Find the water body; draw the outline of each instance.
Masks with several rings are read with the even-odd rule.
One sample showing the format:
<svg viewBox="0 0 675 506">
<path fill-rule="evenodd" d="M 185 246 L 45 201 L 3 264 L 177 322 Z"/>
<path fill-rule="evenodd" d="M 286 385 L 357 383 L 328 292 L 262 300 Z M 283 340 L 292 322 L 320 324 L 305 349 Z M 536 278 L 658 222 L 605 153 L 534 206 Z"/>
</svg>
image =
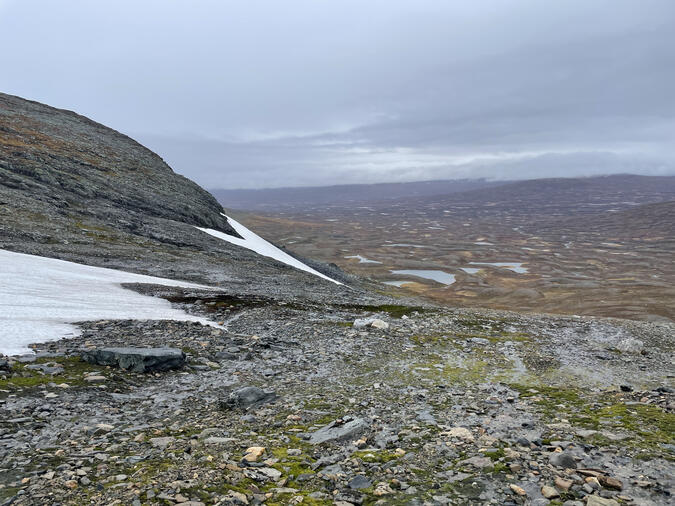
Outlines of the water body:
<svg viewBox="0 0 675 506">
<path fill-rule="evenodd" d="M 461 268 L 461 270 L 462 270 L 468 274 L 475 274 L 483 269 L 477 268 Z"/>
<path fill-rule="evenodd" d="M 346 256 L 343 258 L 352 259 L 350 258 L 355 258 L 359 260 L 359 263 L 381 264 L 382 262 L 372 260 L 368 259 L 367 258 L 360 255 L 349 255 L 351 256 Z"/>
<path fill-rule="evenodd" d="M 523 263 L 513 262 L 468 262 L 472 265 L 485 265 L 497 267 L 506 269 L 518 273 L 527 273 L 529 269 L 522 267 Z"/>
<path fill-rule="evenodd" d="M 392 286 L 401 287 L 402 285 L 409 284 L 412 282 L 410 281 L 386 281 L 382 283 L 388 285 Z"/>
<path fill-rule="evenodd" d="M 439 270 L 416 270 L 395 270 L 389 271 L 395 274 L 407 275 L 429 279 L 433 280 L 446 285 L 452 285 L 455 281 L 455 275 Z"/>
</svg>

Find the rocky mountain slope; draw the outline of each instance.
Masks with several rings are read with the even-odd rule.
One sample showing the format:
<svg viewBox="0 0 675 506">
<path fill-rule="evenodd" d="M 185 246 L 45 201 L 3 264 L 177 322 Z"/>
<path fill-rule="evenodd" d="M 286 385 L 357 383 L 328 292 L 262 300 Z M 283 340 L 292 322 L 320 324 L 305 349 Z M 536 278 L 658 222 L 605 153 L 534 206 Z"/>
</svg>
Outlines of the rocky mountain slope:
<svg viewBox="0 0 675 506">
<path fill-rule="evenodd" d="M 77 114 L 0 93 L 0 207 L 2 214 L 0 225 L 0 248 L 142 273 L 212 283 L 226 282 L 266 293 L 272 289 L 266 283 L 300 286 L 292 281 L 295 276 L 305 277 L 310 284 L 316 281 L 296 270 L 211 237 L 194 227 L 204 227 L 239 237 L 223 215 L 223 208 L 210 194 L 191 181 L 177 174 L 157 155 L 126 136 Z M 342 279 L 343 274 L 327 266 L 317 266 Z"/>
<path fill-rule="evenodd" d="M 0 123 L 1 202 L 0 248 L 202 283 L 210 288 L 128 284 L 124 288 L 156 297 L 212 326 L 193 321 L 107 320 L 75 322 L 82 333 L 67 339 L 31 344 L 34 354 L 0 357 L 0 505 L 88 504 L 161 505 L 439 505 L 456 504 L 605 506 L 672 503 L 674 470 L 673 324 L 436 307 L 414 299 L 384 297 L 375 285 L 322 266 L 349 284 L 338 285 L 203 233 L 194 225 L 229 232 L 218 205 L 199 188 L 171 173 L 159 158 L 123 136 L 76 115 L 3 95 Z M 0 304 L 0 319 L 13 318 Z M 115 181 L 124 180 L 133 198 Z M 166 200 L 152 207 L 145 199 Z M 106 156 L 89 158 L 91 149 Z"/>
</svg>

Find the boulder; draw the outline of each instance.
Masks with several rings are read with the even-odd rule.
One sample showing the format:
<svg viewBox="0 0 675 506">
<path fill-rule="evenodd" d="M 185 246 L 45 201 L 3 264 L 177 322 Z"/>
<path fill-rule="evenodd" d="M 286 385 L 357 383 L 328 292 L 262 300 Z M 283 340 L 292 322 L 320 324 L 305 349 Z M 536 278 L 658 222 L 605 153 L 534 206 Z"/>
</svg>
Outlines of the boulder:
<svg viewBox="0 0 675 506">
<path fill-rule="evenodd" d="M 358 418 L 345 417 L 345 418 L 334 421 L 311 434 L 309 442 L 313 444 L 318 444 L 333 441 L 340 441 L 354 438 L 362 433 L 368 428 L 368 424 L 365 420 Z"/>
<path fill-rule="evenodd" d="M 173 348 L 130 348 L 102 348 L 91 350 L 85 350 L 81 352 L 82 359 L 89 363 L 106 366 L 119 367 L 119 368 L 139 373 L 163 371 L 182 368 L 185 364 L 186 360 L 186 356 L 181 350 Z"/>
<path fill-rule="evenodd" d="M 252 407 L 257 407 L 270 402 L 278 398 L 274 392 L 266 392 L 258 387 L 248 386 L 236 390 L 230 393 L 227 400 L 219 402 L 221 409 L 248 409 Z"/>
</svg>

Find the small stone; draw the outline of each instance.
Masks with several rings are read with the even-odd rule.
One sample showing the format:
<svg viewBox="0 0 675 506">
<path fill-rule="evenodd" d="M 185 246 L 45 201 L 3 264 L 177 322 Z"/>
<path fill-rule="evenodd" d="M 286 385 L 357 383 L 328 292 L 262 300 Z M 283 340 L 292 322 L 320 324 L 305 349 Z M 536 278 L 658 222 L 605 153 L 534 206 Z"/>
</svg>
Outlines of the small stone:
<svg viewBox="0 0 675 506">
<path fill-rule="evenodd" d="M 81 478 L 80 479 L 80 484 L 84 485 L 82 486 L 89 486 L 87 485 L 91 484 L 91 480 L 85 476 Z"/>
<path fill-rule="evenodd" d="M 89 375 L 84 377 L 84 381 L 87 382 L 99 382 L 104 381 L 107 379 L 103 376 L 99 375 Z"/>
<path fill-rule="evenodd" d="M 599 483 L 604 487 L 610 489 L 619 490 L 619 491 L 623 489 L 623 483 L 618 479 L 601 475 L 598 478 Z"/>
<path fill-rule="evenodd" d="M 379 497 L 392 494 L 395 492 L 393 490 L 387 483 L 383 482 L 379 482 L 373 491 L 373 495 Z"/>
<path fill-rule="evenodd" d="M 599 490 L 600 488 L 600 484 L 598 478 L 594 477 L 589 477 L 585 478 L 585 483 L 589 485 L 593 490 Z"/>
<path fill-rule="evenodd" d="M 265 468 L 259 468 L 258 471 L 270 479 L 275 481 L 280 479 L 282 475 L 283 474 L 279 471 L 273 468 L 267 467 L 263 467 Z"/>
<path fill-rule="evenodd" d="M 354 444 L 357 448 L 362 449 L 366 447 L 367 446 L 367 442 L 366 438 L 362 438 L 354 442 Z"/>
<path fill-rule="evenodd" d="M 511 490 L 515 493 L 520 496 L 525 496 L 528 494 L 527 493 L 523 488 L 519 486 L 514 484 L 510 484 L 509 486 Z"/>
<path fill-rule="evenodd" d="M 101 423 L 97 424 L 96 423 L 97 432 L 103 433 L 104 432 L 109 432 L 113 430 L 114 426 L 109 424 Z"/>
<path fill-rule="evenodd" d="M 78 484 L 76 480 L 69 480 L 64 483 L 64 484 L 67 488 L 74 489 L 78 487 Z"/>
<path fill-rule="evenodd" d="M 545 485 L 541 487 L 541 492 L 544 497 L 548 499 L 552 499 L 560 496 L 558 492 L 555 488 L 550 486 Z"/>
<path fill-rule="evenodd" d="M 255 462 L 265 453 L 266 449 L 265 447 L 254 446 L 256 447 L 249 447 L 245 452 L 243 459 L 248 462 Z"/>
<path fill-rule="evenodd" d="M 567 469 L 576 469 L 577 466 L 574 458 L 571 453 L 565 452 L 555 452 L 549 457 L 551 464 L 557 467 Z"/>
<path fill-rule="evenodd" d="M 467 441 L 473 441 L 474 438 L 471 432 L 467 429 L 463 427 L 454 427 L 445 433 L 450 437 L 461 439 Z"/>
<path fill-rule="evenodd" d="M 567 491 L 570 489 L 573 484 L 573 482 L 569 480 L 564 479 L 560 477 L 556 477 L 555 480 L 555 486 L 559 488 L 560 490 Z"/>
<path fill-rule="evenodd" d="M 380 319 L 374 319 L 370 324 L 371 327 L 376 329 L 385 330 L 389 328 L 389 324 L 386 322 Z"/>
<path fill-rule="evenodd" d="M 599 496 L 595 495 L 589 495 L 587 498 L 586 506 L 619 506 L 619 504 L 616 500 L 612 499 L 603 498 Z"/>
<path fill-rule="evenodd" d="M 303 452 L 299 449 L 288 449 L 287 451 L 287 455 L 290 456 L 300 456 L 302 453 Z"/>
<path fill-rule="evenodd" d="M 174 441 L 174 437 L 158 437 L 156 438 L 151 438 L 149 441 L 151 444 L 153 446 L 160 449 L 165 449 Z"/>
</svg>

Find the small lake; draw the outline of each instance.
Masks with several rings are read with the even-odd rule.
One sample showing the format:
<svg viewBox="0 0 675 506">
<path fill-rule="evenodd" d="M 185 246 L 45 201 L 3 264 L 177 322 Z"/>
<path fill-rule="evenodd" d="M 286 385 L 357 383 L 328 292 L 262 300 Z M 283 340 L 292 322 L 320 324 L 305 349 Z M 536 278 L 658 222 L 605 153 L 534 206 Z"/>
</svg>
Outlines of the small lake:
<svg viewBox="0 0 675 506">
<path fill-rule="evenodd" d="M 381 264 L 381 262 L 368 259 L 367 258 L 360 255 L 352 255 L 348 256 L 343 257 L 349 259 L 355 258 L 359 260 L 359 263 Z"/>
<path fill-rule="evenodd" d="M 447 285 L 452 285 L 455 281 L 455 275 L 439 270 L 395 270 L 389 271 L 395 274 L 408 275 L 432 280 Z"/>
<path fill-rule="evenodd" d="M 474 274 L 478 273 L 478 272 L 483 269 L 477 268 L 459 268 L 468 274 Z"/>
<path fill-rule="evenodd" d="M 481 265 L 492 266 L 505 269 L 510 270 L 519 274 L 528 273 L 528 268 L 522 267 L 523 263 L 513 262 L 468 262 L 472 265 Z"/>
<path fill-rule="evenodd" d="M 410 281 L 386 281 L 382 283 L 384 284 L 398 287 L 400 288 L 403 285 L 413 283 Z"/>
</svg>

